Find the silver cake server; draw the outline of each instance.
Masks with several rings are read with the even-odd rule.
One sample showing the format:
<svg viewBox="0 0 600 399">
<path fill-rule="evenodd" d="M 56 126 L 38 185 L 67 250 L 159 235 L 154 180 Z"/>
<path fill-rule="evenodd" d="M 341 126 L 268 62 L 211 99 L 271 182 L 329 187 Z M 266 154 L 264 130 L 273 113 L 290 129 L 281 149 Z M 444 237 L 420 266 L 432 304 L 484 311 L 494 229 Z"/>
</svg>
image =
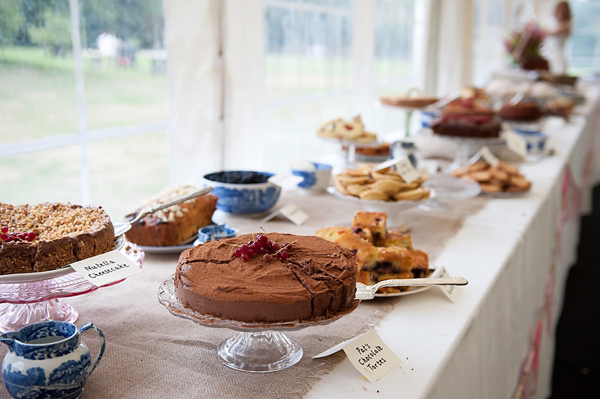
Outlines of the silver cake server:
<svg viewBox="0 0 600 399">
<path fill-rule="evenodd" d="M 115 229 L 115 238 L 125 233 L 130 230 L 131 226 L 136 223 L 143 218 L 148 215 L 169 207 L 189 200 L 209 193 L 211 192 L 213 188 L 208 186 L 201 189 L 181 197 L 175 199 L 166 203 L 150 208 L 142 210 L 135 218 L 130 221 L 117 225 Z"/>
<path fill-rule="evenodd" d="M 423 278 L 401 279 L 391 279 L 382 281 L 373 285 L 367 285 L 356 282 L 356 288 L 355 299 L 362 300 L 369 300 L 374 298 L 378 289 L 384 287 L 419 286 L 429 286 L 452 285 L 467 285 L 468 281 L 462 277 L 453 277 L 451 278 Z"/>
</svg>

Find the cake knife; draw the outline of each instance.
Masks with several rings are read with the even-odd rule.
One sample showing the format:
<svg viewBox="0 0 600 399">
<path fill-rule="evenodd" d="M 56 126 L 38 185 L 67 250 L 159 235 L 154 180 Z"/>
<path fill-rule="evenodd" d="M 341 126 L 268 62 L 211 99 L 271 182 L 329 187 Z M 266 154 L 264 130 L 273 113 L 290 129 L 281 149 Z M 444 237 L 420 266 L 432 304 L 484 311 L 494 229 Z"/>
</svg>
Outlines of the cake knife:
<svg viewBox="0 0 600 399">
<path fill-rule="evenodd" d="M 373 285 L 368 285 L 356 282 L 356 288 L 355 299 L 362 300 L 369 300 L 374 298 L 376 293 L 379 288 L 385 287 L 416 286 L 428 286 L 451 285 L 467 285 L 468 281 L 462 277 L 454 277 L 450 278 L 422 278 L 400 279 L 395 279 L 385 280 Z"/>
<path fill-rule="evenodd" d="M 143 218 L 148 215 L 169 207 L 189 200 L 209 193 L 214 188 L 208 186 L 196 191 L 163 204 L 141 211 L 135 218 L 130 221 L 118 225 L 115 229 L 115 238 L 125 233 L 130 230 L 131 226 L 136 223 Z"/>
</svg>

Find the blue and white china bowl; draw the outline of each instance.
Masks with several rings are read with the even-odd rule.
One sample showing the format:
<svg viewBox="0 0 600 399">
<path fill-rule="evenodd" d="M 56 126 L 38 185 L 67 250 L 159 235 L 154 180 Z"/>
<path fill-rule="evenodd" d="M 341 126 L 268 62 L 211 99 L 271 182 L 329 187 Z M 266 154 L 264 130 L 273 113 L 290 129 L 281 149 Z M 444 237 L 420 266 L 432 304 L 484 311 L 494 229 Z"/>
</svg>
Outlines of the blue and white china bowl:
<svg viewBox="0 0 600 399">
<path fill-rule="evenodd" d="M 292 167 L 292 174 L 303 178 L 302 182 L 298 183 L 298 187 L 313 191 L 324 191 L 329 186 L 329 182 L 332 170 L 332 166 L 327 164 L 314 162 L 307 163 L 307 168 Z"/>
<path fill-rule="evenodd" d="M 215 175 L 225 173 L 223 172 L 217 172 L 204 175 L 204 181 L 206 185 L 213 187 L 212 194 L 218 195 L 217 209 L 230 213 L 245 214 L 258 213 L 266 211 L 275 205 L 281 193 L 281 187 L 274 184 L 266 180 L 274 174 L 266 172 L 236 171 L 227 171 L 233 173 L 246 172 L 264 176 L 265 183 L 225 183 L 212 180 Z"/>
<path fill-rule="evenodd" d="M 520 128 L 513 125 L 512 127 L 515 132 L 526 140 L 527 144 L 527 149 L 528 153 L 533 154 L 540 153 L 544 151 L 546 147 L 546 143 L 548 139 L 548 135 L 538 130 L 532 130 Z"/>
<path fill-rule="evenodd" d="M 440 113 L 439 111 L 428 111 L 422 110 L 420 111 L 421 115 L 421 124 L 422 128 L 428 128 L 430 127 L 432 122 Z"/>
<path fill-rule="evenodd" d="M 228 238 L 233 237 L 237 234 L 237 230 L 232 228 L 226 224 L 222 224 L 220 225 L 212 225 L 203 227 L 198 230 L 198 238 L 195 240 L 194 245 L 198 245 L 210 241 L 218 240 L 224 238 Z"/>
<path fill-rule="evenodd" d="M 90 322 L 79 329 L 72 323 L 57 321 L 47 321 L 29 325 L 15 332 L 10 332 L 0 335 L 0 342 L 9 346 L 9 352 L 5 355 L 2 365 L 2 375 L 3 383 L 13 398 L 41 399 L 61 398 L 66 399 L 74 399 L 80 397 L 87 378 L 93 371 L 102 357 L 105 346 L 104 334 Z M 89 349 L 80 339 L 80 333 L 89 329 L 94 331 L 99 335 L 101 342 L 101 347 L 96 359 L 92 361 Z"/>
</svg>

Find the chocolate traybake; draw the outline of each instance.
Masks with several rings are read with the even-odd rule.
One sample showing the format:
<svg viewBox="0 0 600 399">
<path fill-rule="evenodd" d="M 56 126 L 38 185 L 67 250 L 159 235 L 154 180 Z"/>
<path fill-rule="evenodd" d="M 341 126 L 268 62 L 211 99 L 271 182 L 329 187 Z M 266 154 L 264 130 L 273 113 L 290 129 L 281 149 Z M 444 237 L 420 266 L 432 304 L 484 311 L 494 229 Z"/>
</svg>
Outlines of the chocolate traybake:
<svg viewBox="0 0 600 399">
<path fill-rule="evenodd" d="M 96 207 L 57 203 L 45 203 L 34 205 L 12 205 L 0 202 L 0 274 L 27 273 L 54 270 L 65 266 L 71 263 L 107 252 L 114 248 L 114 229 L 109 217 L 101 207 Z"/>
<path fill-rule="evenodd" d="M 353 253 L 335 244 L 314 236 L 298 236 L 287 234 L 270 233 L 253 236 L 248 234 L 234 238 L 212 241 L 187 250 L 181 254 L 174 280 L 176 296 L 183 305 L 203 314 L 245 322 L 281 322 L 322 320 L 353 310 L 358 304 L 355 297 L 357 267 Z"/>
</svg>

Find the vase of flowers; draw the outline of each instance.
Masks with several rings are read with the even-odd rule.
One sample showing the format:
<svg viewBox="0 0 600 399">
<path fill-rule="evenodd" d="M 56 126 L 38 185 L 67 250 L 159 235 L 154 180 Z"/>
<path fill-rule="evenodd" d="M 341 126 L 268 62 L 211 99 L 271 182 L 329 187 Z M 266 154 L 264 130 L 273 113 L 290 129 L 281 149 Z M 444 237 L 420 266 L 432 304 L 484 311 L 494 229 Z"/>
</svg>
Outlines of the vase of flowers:
<svg viewBox="0 0 600 399">
<path fill-rule="evenodd" d="M 523 31 L 513 31 L 510 37 L 505 39 L 504 42 L 506 49 L 511 56 L 515 64 L 519 65 L 522 69 L 529 70 L 549 70 L 548 62 L 541 54 L 541 47 L 546 34 L 537 24 L 531 22 L 525 25 Z"/>
</svg>

